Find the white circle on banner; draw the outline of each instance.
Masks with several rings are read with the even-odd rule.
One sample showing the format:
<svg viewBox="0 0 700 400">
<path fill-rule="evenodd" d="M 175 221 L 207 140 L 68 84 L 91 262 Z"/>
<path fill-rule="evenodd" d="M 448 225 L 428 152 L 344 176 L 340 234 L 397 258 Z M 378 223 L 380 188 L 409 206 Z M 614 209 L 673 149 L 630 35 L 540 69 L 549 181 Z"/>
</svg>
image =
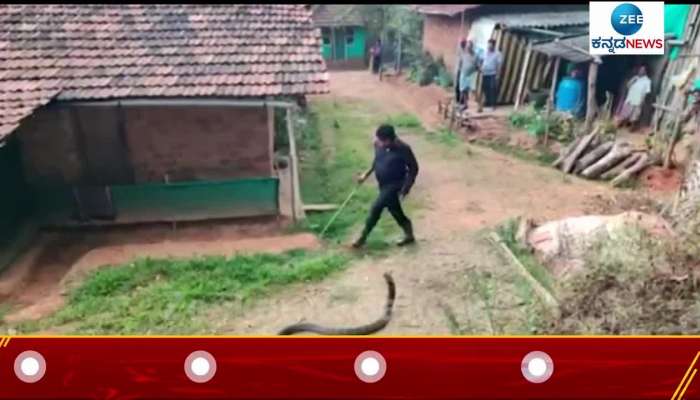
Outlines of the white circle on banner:
<svg viewBox="0 0 700 400">
<path fill-rule="evenodd" d="M 186 359 L 184 365 L 185 373 L 190 380 L 196 383 L 203 383 L 207 382 L 213 378 L 216 372 L 217 366 L 215 358 L 209 353 L 201 350 L 192 352 Z"/>
<path fill-rule="evenodd" d="M 554 369 L 554 364 L 551 357 L 547 353 L 540 351 L 534 351 L 527 354 L 523 359 L 521 363 L 521 371 L 525 379 L 532 383 L 542 383 L 548 380 L 552 376 Z"/>
<path fill-rule="evenodd" d="M 386 361 L 382 355 L 375 351 L 365 351 L 356 357 L 354 365 L 354 368 L 357 378 L 366 383 L 373 383 L 377 382 L 383 378 L 387 369 L 387 365 Z"/>
<path fill-rule="evenodd" d="M 29 351 L 24 351 L 17 356 L 14 363 L 14 371 L 18 379 L 26 383 L 35 383 L 42 379 L 46 372 L 46 362 L 43 356 L 35 351 L 31 350 Z"/>
</svg>

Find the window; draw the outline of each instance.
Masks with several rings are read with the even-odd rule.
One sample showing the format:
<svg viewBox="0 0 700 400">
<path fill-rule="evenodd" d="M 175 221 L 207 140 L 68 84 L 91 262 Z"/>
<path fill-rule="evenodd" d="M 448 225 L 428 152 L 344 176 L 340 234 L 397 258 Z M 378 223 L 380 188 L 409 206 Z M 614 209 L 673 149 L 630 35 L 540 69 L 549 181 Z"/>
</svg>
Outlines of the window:
<svg viewBox="0 0 700 400">
<path fill-rule="evenodd" d="M 323 45 L 330 45 L 331 39 L 331 33 L 329 28 L 322 28 L 321 33 L 322 33 L 322 37 Z"/>
<path fill-rule="evenodd" d="M 347 27 L 345 28 L 345 32 L 346 44 L 348 45 L 352 45 L 354 41 L 354 28 L 352 27 Z"/>
</svg>

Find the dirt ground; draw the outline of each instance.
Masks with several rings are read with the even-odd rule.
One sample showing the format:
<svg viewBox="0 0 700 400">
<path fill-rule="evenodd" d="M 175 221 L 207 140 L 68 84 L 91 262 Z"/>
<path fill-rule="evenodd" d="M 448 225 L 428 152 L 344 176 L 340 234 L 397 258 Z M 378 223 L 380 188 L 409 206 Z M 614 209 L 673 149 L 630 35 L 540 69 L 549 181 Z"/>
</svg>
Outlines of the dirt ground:
<svg viewBox="0 0 700 400">
<path fill-rule="evenodd" d="M 411 144 L 420 162 L 421 170 L 412 195 L 423 205 L 420 214 L 413 217 L 419 243 L 415 248 L 395 250 L 388 257 L 378 260 L 367 257 L 336 276 L 319 283 L 291 287 L 244 310 L 236 310 L 226 306 L 214 309 L 204 317 L 213 323 L 214 332 L 241 334 L 273 334 L 286 325 L 303 320 L 334 326 L 343 326 L 367 323 L 381 314 L 386 294 L 382 273 L 392 270 L 397 286 L 397 299 L 394 318 L 383 333 L 395 335 L 527 333 L 529 324 L 541 310 L 533 302 L 532 294 L 516 270 L 483 237 L 483 228 L 494 226 L 509 218 L 524 215 L 540 220 L 584 214 L 592 199 L 609 197 L 613 191 L 606 185 L 563 176 L 560 172 L 504 156 L 487 149 L 465 145 L 470 151 L 456 151 L 417 135 L 402 135 L 403 139 Z M 374 103 L 378 113 L 409 112 L 419 116 L 427 126 L 435 127 L 440 123 L 436 110 L 436 101 L 446 93 L 435 86 L 423 88 L 394 81 L 380 83 L 365 71 L 332 73 L 332 97 L 337 101 L 361 101 Z"/>
<path fill-rule="evenodd" d="M 272 296 L 245 306 L 226 304 L 213 308 L 203 317 L 211 329 L 206 333 L 231 334 L 273 334 L 286 325 L 304 320 L 335 326 L 362 325 L 380 315 L 387 294 L 382 272 L 391 271 L 398 286 L 394 318 L 383 333 L 395 335 L 452 334 L 506 334 L 527 333 L 543 310 L 525 279 L 484 237 L 484 229 L 521 215 L 543 220 L 583 214 L 613 198 L 615 192 L 606 185 L 564 175 L 557 171 L 508 157 L 484 148 L 467 145 L 455 149 L 429 140 L 423 135 L 398 133 L 413 146 L 422 168 L 410 200 L 421 204 L 419 214 L 413 215 L 418 244 L 413 248 L 392 250 L 388 256 L 380 258 L 367 256 L 356 261 L 348 268 L 319 283 L 293 285 Z M 167 226 L 90 233 L 80 232 L 43 235 L 38 245 L 0 278 L 0 297 L 20 306 L 5 318 L 10 321 L 38 318 L 51 313 L 64 304 L 62 294 L 69 285 L 97 266 L 124 262 L 136 256 L 183 257 L 199 254 L 230 254 L 236 251 L 282 251 L 294 248 L 314 248 L 320 244 L 311 234 L 280 236 L 277 223 L 234 223 L 181 225 L 176 232 Z M 414 113 L 431 129 L 439 128 L 440 122 L 436 107 L 437 100 L 446 96 L 445 90 L 435 86 L 420 87 L 394 80 L 379 82 L 365 71 L 331 73 L 332 94 L 324 96 L 340 102 L 365 102 L 373 105 L 376 113 L 386 115 L 401 112 Z M 502 119 L 480 124 L 482 131 L 504 129 Z"/>
</svg>

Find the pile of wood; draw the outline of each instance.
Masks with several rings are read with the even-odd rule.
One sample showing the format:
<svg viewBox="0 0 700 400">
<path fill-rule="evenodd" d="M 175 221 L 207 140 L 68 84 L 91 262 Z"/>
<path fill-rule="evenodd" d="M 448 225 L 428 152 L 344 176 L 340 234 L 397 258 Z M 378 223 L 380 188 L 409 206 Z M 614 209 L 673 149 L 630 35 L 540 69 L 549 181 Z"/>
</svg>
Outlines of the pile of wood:
<svg viewBox="0 0 700 400">
<path fill-rule="evenodd" d="M 565 147 L 559 157 L 552 165 L 566 173 L 578 175 L 590 179 L 611 180 L 612 186 L 619 186 L 633 178 L 646 168 L 659 162 L 658 157 L 652 156 L 644 149 L 636 149 L 629 143 L 614 139 L 606 139 L 600 132 L 599 125 L 590 133 L 573 141 L 570 145 Z"/>
</svg>

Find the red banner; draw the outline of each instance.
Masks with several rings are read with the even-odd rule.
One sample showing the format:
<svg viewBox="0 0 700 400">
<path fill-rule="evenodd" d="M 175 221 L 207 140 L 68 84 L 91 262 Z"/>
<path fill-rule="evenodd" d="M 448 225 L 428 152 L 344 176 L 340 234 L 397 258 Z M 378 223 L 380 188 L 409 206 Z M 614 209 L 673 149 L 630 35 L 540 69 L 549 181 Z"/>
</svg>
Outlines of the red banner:
<svg viewBox="0 0 700 400">
<path fill-rule="evenodd" d="M 0 398 L 13 399 L 35 398 L 57 399 L 97 398 L 101 399 L 178 398 L 265 399 L 549 399 L 691 399 L 700 397 L 700 378 L 696 378 L 700 338 L 535 337 L 523 338 L 395 338 L 373 337 L 351 338 L 295 337 L 275 338 L 163 337 L 105 338 L 65 337 L 60 338 L 4 337 L 0 342 Z"/>
</svg>

